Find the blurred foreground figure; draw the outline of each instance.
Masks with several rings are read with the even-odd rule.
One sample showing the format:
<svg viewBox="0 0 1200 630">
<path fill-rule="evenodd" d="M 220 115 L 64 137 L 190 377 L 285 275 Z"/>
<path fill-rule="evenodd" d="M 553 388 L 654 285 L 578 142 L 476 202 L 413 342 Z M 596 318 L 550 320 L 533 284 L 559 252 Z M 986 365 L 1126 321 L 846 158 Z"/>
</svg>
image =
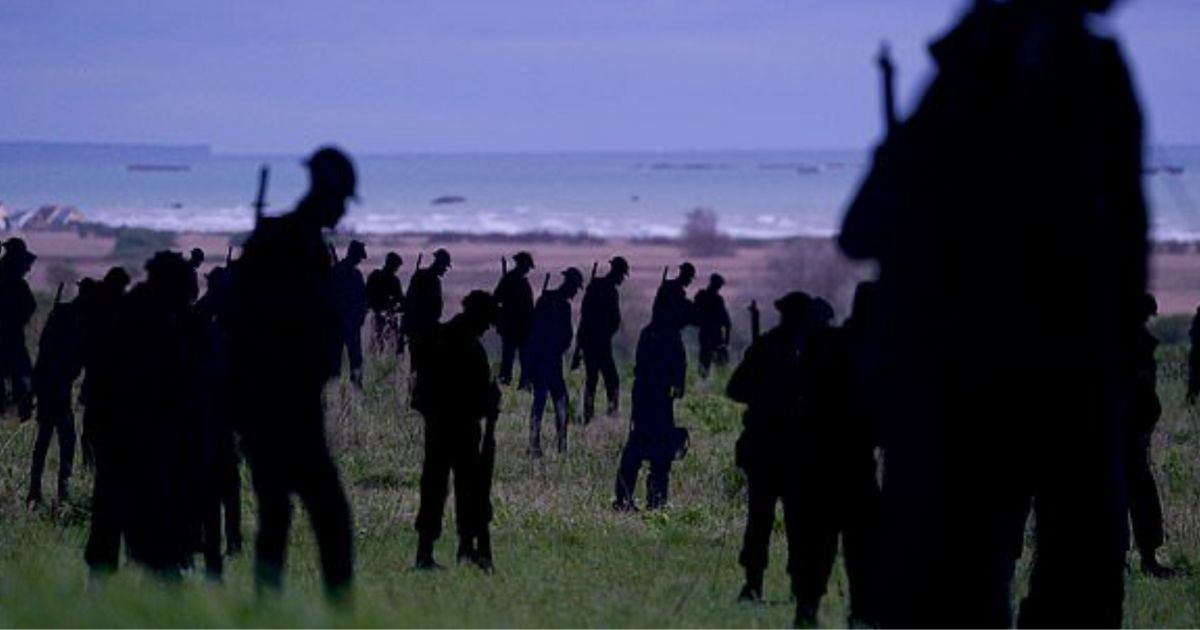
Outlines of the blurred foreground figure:
<svg viewBox="0 0 1200 630">
<path fill-rule="evenodd" d="M 729 360 L 728 348 L 732 324 L 724 299 L 720 292 L 726 281 L 720 274 L 715 273 L 710 276 L 708 287 L 697 292 L 694 299 L 698 328 L 699 354 L 698 358 L 700 375 L 706 379 L 714 362 L 719 367 L 727 365 Z"/>
<path fill-rule="evenodd" d="M 403 263 L 402 258 L 394 252 L 389 252 L 386 257 L 384 266 L 371 272 L 368 276 L 365 289 L 367 305 L 372 312 L 372 348 L 375 353 L 382 354 L 391 349 L 397 355 L 402 354 L 404 348 L 403 341 L 399 334 L 399 319 L 404 298 L 402 286 L 397 274 Z"/>
<path fill-rule="evenodd" d="M 1126 430 L 1126 469 L 1128 484 L 1130 517 L 1134 542 L 1139 552 L 1142 570 L 1149 575 L 1162 579 L 1174 577 L 1177 572 L 1160 564 L 1156 553 L 1164 542 L 1163 509 L 1152 467 L 1151 449 L 1153 433 L 1163 410 L 1157 392 L 1157 363 L 1155 355 L 1159 342 L 1147 328 L 1150 319 L 1158 314 L 1157 301 L 1149 293 L 1143 299 L 1139 335 L 1139 343 L 1136 370 L 1136 387 Z"/>
<path fill-rule="evenodd" d="M 339 339 L 335 356 L 335 374 L 340 374 L 343 346 L 348 357 L 351 383 L 358 389 L 362 389 L 362 376 L 363 356 L 361 334 L 367 312 L 367 300 L 365 283 L 362 273 L 358 268 L 359 264 L 368 257 L 365 246 L 361 241 L 354 240 L 349 244 L 345 258 L 335 263 L 333 270 L 333 282 L 338 323 Z"/>
<path fill-rule="evenodd" d="M 484 291 L 473 291 L 463 301 L 463 311 L 431 334 L 428 340 L 430 353 L 417 377 L 413 405 L 425 418 L 425 454 L 421 479 L 420 507 L 416 520 L 418 534 L 417 569 L 437 568 L 433 553 L 434 542 L 440 537 L 450 474 L 454 474 L 455 512 L 459 541 L 457 559 L 459 563 L 472 563 L 489 572 L 493 567 L 489 523 L 491 518 L 490 479 L 495 447 L 493 429 L 499 413 L 500 391 L 492 377 L 489 359 L 479 339 L 496 321 L 497 309 L 493 297 Z"/>
<path fill-rule="evenodd" d="M 74 384 L 83 368 L 83 341 L 82 302 L 88 299 L 82 293 L 75 301 L 67 303 L 57 301 L 46 321 L 39 340 L 37 360 L 33 371 L 33 387 L 37 403 L 37 415 L 38 431 L 31 462 L 30 487 L 26 502 L 36 504 L 42 501 L 42 477 L 51 438 L 57 433 L 59 453 L 59 463 L 57 496 L 60 501 L 67 501 L 69 494 L 69 486 L 73 468 L 76 442 L 75 420 L 72 398 Z M 94 283 L 90 281 L 86 286 L 93 287 Z"/>
<path fill-rule="evenodd" d="M 342 151 L 324 147 L 307 161 L 311 188 L 290 214 L 262 219 L 244 246 L 242 257 L 237 261 L 232 344 L 235 398 L 259 509 L 259 528 L 256 549 L 256 581 L 260 591 L 280 589 L 292 512 L 291 495 L 300 496 L 315 532 L 327 595 L 338 602 L 349 595 L 353 565 L 350 509 L 337 470 L 326 444 L 322 390 L 335 372 L 330 349 L 335 346 L 338 327 L 330 255 L 321 230 L 334 228 L 346 211 L 346 201 L 355 196 L 356 178 L 353 165 Z"/>
<path fill-rule="evenodd" d="M 528 454 L 533 458 L 542 457 L 541 438 L 542 418 L 548 397 L 554 409 L 556 433 L 556 450 L 561 453 L 567 451 L 568 417 L 569 401 L 563 373 L 564 356 L 568 352 L 573 336 L 571 301 L 577 294 L 583 283 L 583 274 L 574 267 L 562 271 L 563 280 L 556 289 L 546 291 L 539 297 L 534 310 L 531 332 L 527 343 L 533 398 L 530 419 Z"/>
<path fill-rule="evenodd" d="M 613 508 L 622 511 L 635 511 L 634 493 L 642 463 L 649 462 L 646 508 L 652 510 L 664 507 L 669 497 L 669 484 L 672 462 L 687 446 L 686 432 L 676 427 L 674 416 L 674 402 L 684 396 L 686 376 L 686 353 L 680 332 L 687 324 L 684 311 L 672 307 L 656 310 L 651 321 L 641 332 L 637 345 L 632 396 L 631 428 L 620 457 Z"/>
<path fill-rule="evenodd" d="M 534 260 L 528 252 L 522 251 L 513 256 L 514 268 L 504 272 L 493 293 L 500 310 L 497 328 L 502 343 L 499 382 L 506 386 L 511 383 L 514 361 L 519 357 L 521 372 L 519 387 L 523 389 L 529 386 L 530 378 L 528 355 L 525 345 L 528 339 L 532 322 L 534 307 L 533 293 L 528 278 L 529 272 L 535 268 Z"/>
<path fill-rule="evenodd" d="M 594 418 L 596 392 L 599 380 L 603 377 L 606 392 L 608 416 L 616 416 L 619 407 L 620 389 L 619 374 L 612 353 L 612 338 L 620 330 L 621 317 L 619 287 L 629 274 L 629 265 L 623 257 L 617 256 L 610 261 L 610 271 L 606 276 L 592 279 L 588 284 L 582 303 L 580 323 L 576 341 L 585 369 L 585 381 L 583 407 L 583 420 L 585 424 Z"/>
<path fill-rule="evenodd" d="M 3 256 L 0 260 L 0 414 L 4 413 L 10 401 L 16 403 L 19 418 L 23 421 L 32 417 L 32 394 L 31 387 L 32 365 L 25 342 L 25 328 L 36 310 L 36 303 L 25 276 L 29 273 L 37 257 L 28 250 L 24 241 L 14 236 L 3 243 Z"/>
<path fill-rule="evenodd" d="M 878 261 L 880 326 L 873 349 L 861 359 L 879 366 L 856 397 L 878 401 L 885 466 L 883 493 L 882 624 L 889 627 L 1006 626 L 1012 624 L 1011 585 L 1030 505 L 1036 514 L 1035 550 L 1028 595 L 1021 605 L 1019 625 L 1115 627 L 1122 623 L 1123 575 L 1128 541 L 1124 418 L 1132 403 L 1139 303 L 1145 291 L 1147 213 L 1142 193 L 1142 121 L 1128 71 L 1116 43 L 1089 30 L 1093 18 L 1110 10 L 1112 0 L 1011 1 L 1001 4 L 981 2 L 931 49 L 939 70 L 913 117 L 890 133 L 846 216 L 839 244 L 850 257 Z"/>
</svg>

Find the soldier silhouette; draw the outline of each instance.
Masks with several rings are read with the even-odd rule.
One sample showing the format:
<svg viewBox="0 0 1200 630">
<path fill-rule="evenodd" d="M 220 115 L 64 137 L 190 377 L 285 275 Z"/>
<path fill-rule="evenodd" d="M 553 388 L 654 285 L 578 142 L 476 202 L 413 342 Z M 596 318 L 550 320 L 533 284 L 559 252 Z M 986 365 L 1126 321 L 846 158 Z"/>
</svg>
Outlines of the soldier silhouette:
<svg viewBox="0 0 1200 630">
<path fill-rule="evenodd" d="M 697 292 L 694 299 L 698 327 L 699 355 L 699 368 L 701 376 L 707 378 L 712 365 L 723 366 L 727 364 L 729 359 L 728 349 L 732 324 L 724 299 L 719 292 L 726 282 L 720 274 L 713 273 L 706 288 Z"/>
<path fill-rule="evenodd" d="M 399 254 L 390 251 L 386 256 L 384 266 L 371 272 L 368 276 L 365 289 L 367 305 L 372 314 L 372 347 L 377 354 L 382 354 L 390 348 L 398 355 L 404 352 L 403 342 L 399 335 L 399 318 L 404 298 L 401 282 L 397 274 L 404 261 Z"/>
<path fill-rule="evenodd" d="M 650 470 L 647 480 L 647 509 L 658 509 L 664 507 L 669 497 L 669 484 L 672 462 L 685 444 L 674 420 L 674 402 L 684 395 L 686 376 L 686 353 L 680 333 L 690 320 L 687 311 L 679 308 L 666 307 L 655 310 L 650 323 L 641 332 L 636 349 L 630 430 L 620 458 L 615 490 L 614 509 L 633 512 L 636 508 L 633 496 L 642 462 L 649 462 Z"/>
<path fill-rule="evenodd" d="M 682 318 L 683 326 L 691 326 L 695 321 L 695 306 L 687 296 L 687 289 L 695 278 L 696 272 L 695 268 L 690 262 L 685 262 L 680 265 L 678 275 L 674 278 L 668 280 L 666 270 L 664 270 L 663 279 L 656 293 L 652 307 L 652 318 L 664 309 L 677 310 L 679 315 L 673 315 L 669 319 Z"/>
<path fill-rule="evenodd" d="M 186 491 L 187 453 L 188 363 L 187 310 L 194 291 L 194 270 L 180 253 L 160 250 L 145 264 L 146 278 L 129 292 L 118 308 L 115 332 L 120 344 L 115 360 L 115 371 L 119 375 L 113 436 L 120 470 L 119 492 L 123 506 L 120 528 L 126 542 L 129 558 L 164 578 L 177 579 L 191 555 L 193 531 L 187 518 L 187 503 L 192 499 Z"/>
<path fill-rule="evenodd" d="M 585 381 L 583 407 L 583 418 L 585 425 L 594 418 L 596 390 L 601 376 L 603 377 L 606 393 L 608 415 L 615 416 L 619 410 L 620 388 L 619 374 L 612 353 L 612 338 L 621 328 L 621 314 L 619 288 L 629 274 L 629 265 L 624 258 L 617 256 L 610 260 L 610 270 L 606 276 L 592 279 L 588 284 L 581 306 L 581 316 L 576 341 L 577 345 L 576 356 L 582 359 L 585 367 Z"/>
<path fill-rule="evenodd" d="M 421 341 L 422 336 L 426 331 L 435 329 L 441 318 L 444 309 L 441 278 L 452 267 L 450 254 L 444 249 L 439 249 L 434 252 L 433 261 L 428 267 L 416 269 L 411 278 L 407 295 L 401 327 L 402 332 L 407 339 L 410 351 L 410 360 L 413 371 L 418 373 L 424 356 Z"/>
<path fill-rule="evenodd" d="M 877 260 L 880 327 L 873 350 L 878 387 L 856 396 L 877 401 L 885 468 L 882 496 L 881 623 L 887 626 L 1011 626 L 1012 580 L 1030 504 L 1036 516 L 1032 573 L 1018 624 L 1033 627 L 1121 625 L 1128 532 L 1123 420 L 1134 384 L 1128 373 L 1137 353 L 1136 319 L 1146 282 L 1147 214 L 1142 188 L 1142 126 L 1129 73 L 1116 42 L 1091 30 L 1092 19 L 1110 11 L 1113 0 L 978 2 L 950 32 L 931 47 L 938 72 L 913 116 L 890 132 L 845 217 L 839 244 L 851 258 Z"/>
<path fill-rule="evenodd" d="M 16 403 L 19 419 L 25 421 L 32 417 L 33 406 L 30 385 L 32 367 L 25 341 L 25 329 L 36 309 L 36 303 L 25 276 L 29 273 L 37 257 L 29 251 L 21 238 L 12 237 L 3 243 L 4 254 L 0 261 L 0 414 L 4 413 L 10 401 Z"/>
<path fill-rule="evenodd" d="M 223 569 L 221 545 L 223 525 L 227 555 L 236 555 L 242 546 L 240 523 L 240 468 L 234 433 L 230 346 L 230 325 L 233 291 L 231 272 L 227 267 L 217 266 L 207 274 L 207 290 L 188 316 L 188 344 L 189 382 L 186 491 L 189 496 L 187 518 L 192 531 L 194 548 L 204 555 L 208 578 L 219 579 Z"/>
<path fill-rule="evenodd" d="M 113 267 L 108 270 L 100 282 L 85 278 L 80 284 L 80 296 L 88 296 L 80 302 L 83 331 L 83 355 L 84 375 L 81 387 L 80 400 L 85 406 L 80 440 L 84 464 L 89 467 L 95 464 L 94 435 L 99 427 L 107 426 L 111 423 L 112 397 L 116 385 L 110 380 L 115 378 L 111 364 L 117 342 L 114 328 L 117 308 L 131 279 L 123 267 Z"/>
<path fill-rule="evenodd" d="M 1154 431 L 1162 412 L 1162 407 L 1157 394 L 1157 363 L 1155 355 L 1159 342 L 1147 328 L 1150 319 L 1158 314 L 1157 301 L 1148 293 L 1143 300 L 1142 320 L 1139 327 L 1139 345 L 1135 371 L 1136 387 L 1126 429 L 1126 467 L 1130 515 L 1133 538 L 1140 555 L 1142 570 L 1149 575 L 1162 579 L 1174 577 L 1177 572 L 1159 563 L 1157 552 L 1164 542 L 1163 511 L 1156 481 L 1152 471 L 1151 444 Z"/>
<path fill-rule="evenodd" d="M 563 280 L 556 289 L 544 291 L 535 304 L 530 335 L 526 346 L 533 390 L 533 400 L 531 409 L 528 454 L 533 458 L 542 457 L 541 438 L 542 419 L 548 396 L 554 409 L 556 432 L 556 450 L 561 453 L 567 450 L 569 401 L 563 373 L 564 355 L 569 351 L 573 336 L 571 302 L 583 285 L 583 274 L 574 267 L 562 271 Z"/>
<path fill-rule="evenodd" d="M 358 267 L 367 257 L 365 246 L 361 241 L 353 240 L 349 245 L 345 257 L 334 264 L 333 273 L 333 283 L 337 310 L 340 339 L 335 356 L 336 364 L 335 373 L 340 373 L 343 347 L 349 360 L 350 376 L 351 383 L 358 389 L 362 389 L 362 373 L 363 357 L 361 332 L 366 319 L 367 309 L 366 287 L 363 276 Z"/>
<path fill-rule="evenodd" d="M 290 214 L 260 220 L 236 264 L 232 347 L 235 399 L 259 510 L 255 576 L 260 591 L 280 589 L 292 512 L 291 495 L 296 493 L 304 504 L 315 532 L 327 596 L 342 603 L 350 595 L 353 567 L 350 508 L 325 438 L 322 390 L 334 373 L 330 348 L 334 345 L 338 324 L 330 256 L 321 231 L 335 227 L 345 213 L 347 200 L 355 198 L 356 172 L 348 156 L 334 147 L 323 147 L 307 161 L 311 187 Z"/>
<path fill-rule="evenodd" d="M 122 488 L 124 455 L 119 425 L 121 414 L 118 394 L 122 378 L 118 362 L 122 345 L 119 334 L 118 317 L 130 278 L 122 267 L 112 267 L 81 304 L 84 328 L 82 397 L 85 407 L 83 419 L 83 450 L 86 462 L 90 459 L 94 469 L 91 522 L 85 552 L 85 559 L 93 576 L 116 571 L 120 554 L 125 498 Z"/>
<path fill-rule="evenodd" d="M 503 274 L 493 293 L 499 307 L 499 317 L 497 328 L 502 343 L 500 372 L 499 379 L 501 384 L 506 386 L 511 383 L 514 361 L 518 356 L 521 368 L 519 387 L 526 388 L 529 384 L 528 359 L 525 344 L 530 333 L 534 307 L 533 292 L 528 279 L 528 274 L 535 266 L 532 256 L 528 252 L 522 251 L 513 256 L 514 267 Z"/>
<path fill-rule="evenodd" d="M 199 248 L 192 248 L 189 253 L 188 262 L 192 270 L 192 283 L 196 288 L 196 293 L 190 297 L 193 302 L 199 297 L 199 273 L 205 261 L 206 256 L 203 250 Z"/>
<path fill-rule="evenodd" d="M 463 312 L 428 334 L 428 359 L 417 376 L 413 405 L 425 418 L 425 456 L 422 470 L 420 507 L 415 525 L 418 532 L 417 569 L 437 569 L 433 551 L 435 542 L 440 536 L 451 471 L 454 476 L 456 522 L 459 539 L 457 557 L 459 564 L 471 563 L 491 572 L 493 564 L 488 524 L 491 514 L 488 482 L 484 479 L 483 422 L 494 423 L 499 411 L 500 391 L 492 377 L 487 354 L 480 341 L 481 336 L 496 322 L 497 310 L 494 298 L 486 292 L 476 290 L 463 299 Z"/>
<path fill-rule="evenodd" d="M 73 303 L 57 300 L 45 323 L 39 340 L 37 360 L 33 372 L 33 387 L 37 405 L 38 431 L 31 462 L 30 485 L 27 503 L 38 504 L 42 499 L 42 477 L 51 438 L 57 433 L 59 450 L 58 499 L 63 503 L 69 498 L 69 487 L 73 466 L 76 441 L 75 420 L 72 401 L 73 387 L 83 368 L 83 329 L 81 300 L 86 300 L 82 291 Z M 89 294 L 95 289 L 87 289 Z"/>
</svg>

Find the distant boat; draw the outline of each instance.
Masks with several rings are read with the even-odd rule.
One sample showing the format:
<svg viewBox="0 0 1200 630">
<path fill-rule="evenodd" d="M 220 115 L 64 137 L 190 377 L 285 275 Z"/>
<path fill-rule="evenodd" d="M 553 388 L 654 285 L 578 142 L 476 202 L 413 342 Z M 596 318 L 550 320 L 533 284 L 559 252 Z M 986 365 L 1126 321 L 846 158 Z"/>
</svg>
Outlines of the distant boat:
<svg viewBox="0 0 1200 630">
<path fill-rule="evenodd" d="M 448 195 L 435 198 L 431 202 L 432 205 L 443 205 L 463 203 L 467 201 L 466 197 L 454 195 Z"/>
<path fill-rule="evenodd" d="M 182 164 L 152 164 L 136 163 L 127 165 L 127 171 L 134 172 L 187 172 L 191 170 L 191 166 Z"/>
</svg>

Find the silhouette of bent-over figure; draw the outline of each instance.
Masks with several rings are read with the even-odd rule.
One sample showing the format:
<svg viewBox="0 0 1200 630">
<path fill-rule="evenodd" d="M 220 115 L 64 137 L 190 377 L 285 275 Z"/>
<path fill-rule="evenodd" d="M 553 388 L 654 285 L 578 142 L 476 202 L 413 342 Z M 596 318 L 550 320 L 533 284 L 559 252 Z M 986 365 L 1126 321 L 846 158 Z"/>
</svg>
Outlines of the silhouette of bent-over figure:
<svg viewBox="0 0 1200 630">
<path fill-rule="evenodd" d="M 710 276 L 709 285 L 695 294 L 694 301 L 697 322 L 699 349 L 698 363 L 701 376 L 707 377 L 712 365 L 725 366 L 729 361 L 728 348 L 732 324 L 724 299 L 719 292 L 726 282 L 720 274 L 715 273 Z"/>
<path fill-rule="evenodd" d="M 685 327 L 695 324 L 695 307 L 693 303 L 687 296 L 687 289 L 695 278 L 696 270 L 690 262 L 685 262 L 680 265 L 677 277 L 668 279 L 665 270 L 663 280 L 656 293 L 652 306 L 652 319 L 664 310 L 673 310 L 678 312 L 672 315 L 670 319 L 682 321 Z"/>
<path fill-rule="evenodd" d="M 599 380 L 603 376 L 607 400 L 607 413 L 611 416 L 616 415 L 619 407 L 620 389 L 619 374 L 612 353 L 612 338 L 621 328 L 621 313 L 619 288 L 629 273 L 629 265 L 624 258 L 617 256 L 610 261 L 610 271 L 606 276 L 594 278 L 589 282 L 582 301 L 580 323 L 576 338 L 585 368 L 585 382 L 583 406 L 583 419 L 585 423 L 590 422 L 594 416 L 596 391 Z"/>
<path fill-rule="evenodd" d="M 365 288 L 367 305 L 372 313 L 372 348 L 376 353 L 381 354 L 390 348 L 398 355 L 403 353 L 404 346 L 399 334 L 399 318 L 404 298 L 402 286 L 397 274 L 404 261 L 396 252 L 388 252 L 383 268 L 374 270 L 368 275 Z"/>
<path fill-rule="evenodd" d="M 427 331 L 435 330 L 441 319 L 444 307 L 441 278 L 452 265 L 450 254 L 444 249 L 438 249 L 433 253 L 434 262 L 427 267 L 415 270 L 410 280 L 401 327 L 402 333 L 407 337 L 410 354 L 410 361 L 413 372 L 419 372 L 424 355 L 420 340 Z"/>
<path fill-rule="evenodd" d="M 14 236 L 3 243 L 4 254 L 0 261 L 0 415 L 4 412 L 10 401 L 9 394 L 11 390 L 11 401 L 16 403 L 19 417 L 23 422 L 32 416 L 32 394 L 30 381 L 32 373 L 32 365 L 25 342 L 25 329 L 36 309 L 36 302 L 25 278 L 37 257 L 28 250 L 24 241 Z"/>
<path fill-rule="evenodd" d="M 60 501 L 68 500 L 76 442 L 75 420 L 72 401 L 74 384 L 83 369 L 83 330 L 81 298 L 77 297 L 74 302 L 56 302 L 42 330 L 33 372 L 33 389 L 37 404 L 38 431 L 32 457 L 28 503 L 39 503 L 42 498 L 42 477 L 51 438 L 57 433 L 59 453 L 58 485 L 57 494 Z"/>
<path fill-rule="evenodd" d="M 337 310 L 340 338 L 335 355 L 335 373 L 340 373 L 343 346 L 349 361 L 350 379 L 353 385 L 361 390 L 363 358 L 361 334 L 367 313 L 367 303 L 366 288 L 362 273 L 357 267 L 367 256 L 365 246 L 361 241 L 353 240 L 349 245 L 345 257 L 334 264 L 333 281 Z"/>
<path fill-rule="evenodd" d="M 353 565 L 350 509 L 337 470 L 326 444 L 322 390 L 334 374 L 330 349 L 336 342 L 338 324 L 329 251 L 321 230 L 335 227 L 346 211 L 346 202 L 355 195 L 356 175 L 350 159 L 338 149 L 328 147 L 318 150 L 308 161 L 310 189 L 290 214 L 260 220 L 235 265 L 236 281 L 233 329 L 234 386 L 241 427 L 259 509 L 255 575 L 259 590 L 280 588 L 292 512 L 291 495 L 296 493 L 305 505 L 316 536 L 327 594 L 336 601 L 349 594 Z"/>
<path fill-rule="evenodd" d="M 497 331 L 501 338 L 501 362 L 499 378 L 500 383 L 507 386 L 511 383 L 514 361 L 519 357 L 521 372 L 519 387 L 524 388 L 529 385 L 530 378 L 527 352 L 524 346 L 530 333 L 534 308 L 533 292 L 528 279 L 529 271 L 535 268 L 534 260 L 528 252 L 521 251 L 513 256 L 514 267 L 503 274 L 493 293 L 500 310 Z"/>
<path fill-rule="evenodd" d="M 564 356 L 569 350 L 574 334 L 570 301 L 574 299 L 583 283 L 582 273 L 574 267 L 562 271 L 563 279 L 558 288 L 543 292 L 535 306 L 531 330 L 526 346 L 533 390 L 528 451 L 530 457 L 542 457 L 541 430 L 542 419 L 548 396 L 554 409 L 556 432 L 556 448 L 560 453 L 567 450 L 568 416 L 569 401 L 563 373 Z"/>
<path fill-rule="evenodd" d="M 463 311 L 429 335 L 429 358 L 417 376 L 413 405 L 425 418 L 425 456 L 422 470 L 420 507 L 416 520 L 418 534 L 417 569 L 437 568 L 432 547 L 441 534 L 443 513 L 452 470 L 454 475 L 456 522 L 459 539 L 457 558 L 460 563 L 473 563 L 486 570 L 492 570 L 491 542 L 488 529 L 491 513 L 488 484 L 484 478 L 483 421 L 494 423 L 499 411 L 500 391 L 492 376 L 488 356 L 479 339 L 496 321 L 497 310 L 493 297 L 485 291 L 473 291 L 463 301 Z"/>
<path fill-rule="evenodd" d="M 642 462 L 649 462 L 650 470 L 647 480 L 647 509 L 663 508 L 669 497 L 669 481 L 672 462 L 683 445 L 674 420 L 674 402 L 685 394 L 686 353 L 680 332 L 687 324 L 686 312 L 673 307 L 657 310 L 639 336 L 635 360 L 630 431 L 621 454 L 615 490 L 614 508 L 624 511 L 635 510 L 634 492 Z"/>
<path fill-rule="evenodd" d="M 1006 626 L 1011 624 L 1012 579 L 1029 505 L 1036 514 L 1035 558 L 1019 621 L 1022 626 L 1120 626 L 1122 619 L 1123 579 L 1128 534 L 1122 427 L 1134 385 L 1128 369 L 1137 354 L 1137 309 L 1146 285 L 1147 213 L 1142 188 L 1142 132 L 1139 108 L 1118 44 L 1089 30 L 1091 16 L 1109 11 L 1113 0 L 978 2 L 956 27 L 931 47 L 938 71 L 915 113 L 886 139 L 845 218 L 839 244 L 850 257 L 878 261 L 881 326 L 873 352 L 878 386 L 857 396 L 877 401 L 886 476 L 883 483 L 882 623 L 887 626 Z"/>
</svg>

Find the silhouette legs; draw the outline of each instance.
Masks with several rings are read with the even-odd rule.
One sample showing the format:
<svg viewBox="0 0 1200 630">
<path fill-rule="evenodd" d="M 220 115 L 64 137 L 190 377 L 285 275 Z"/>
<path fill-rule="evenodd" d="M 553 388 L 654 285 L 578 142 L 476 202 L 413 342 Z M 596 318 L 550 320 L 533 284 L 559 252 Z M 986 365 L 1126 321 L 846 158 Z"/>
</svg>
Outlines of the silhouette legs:
<svg viewBox="0 0 1200 630">
<path fill-rule="evenodd" d="M 538 457 L 542 456 L 541 441 L 541 429 L 542 419 L 548 398 L 552 399 L 555 414 L 556 436 L 556 447 L 559 452 L 565 452 L 567 448 L 568 412 L 569 401 L 561 370 L 555 370 L 546 378 L 536 379 L 533 384 L 533 400 L 530 421 L 530 434 L 528 451 L 531 456 Z"/>
<path fill-rule="evenodd" d="M 593 420 L 597 386 L 602 376 L 607 396 L 607 414 L 615 415 L 619 407 L 619 375 L 612 354 L 610 343 L 606 343 L 602 346 L 592 347 L 584 346 L 585 380 L 585 385 L 583 409 L 583 419 L 585 424 Z"/>
<path fill-rule="evenodd" d="M 621 455 L 615 490 L 614 508 L 625 510 L 631 510 L 635 508 L 633 496 L 643 461 L 649 461 L 650 471 L 647 480 L 647 495 L 646 508 L 652 510 L 664 507 L 669 497 L 669 485 L 672 462 L 672 454 L 666 444 L 665 438 L 658 438 L 634 431 L 630 435 Z"/>
<path fill-rule="evenodd" d="M 57 432 L 59 449 L 58 496 L 60 500 L 66 500 L 69 492 L 69 481 L 72 474 L 76 439 L 73 415 L 68 412 L 64 414 L 56 414 L 53 421 L 43 419 L 39 421 L 37 434 L 31 463 L 29 496 L 27 500 L 33 502 L 40 501 L 41 497 L 42 479 L 46 458 L 52 436 Z"/>
</svg>

